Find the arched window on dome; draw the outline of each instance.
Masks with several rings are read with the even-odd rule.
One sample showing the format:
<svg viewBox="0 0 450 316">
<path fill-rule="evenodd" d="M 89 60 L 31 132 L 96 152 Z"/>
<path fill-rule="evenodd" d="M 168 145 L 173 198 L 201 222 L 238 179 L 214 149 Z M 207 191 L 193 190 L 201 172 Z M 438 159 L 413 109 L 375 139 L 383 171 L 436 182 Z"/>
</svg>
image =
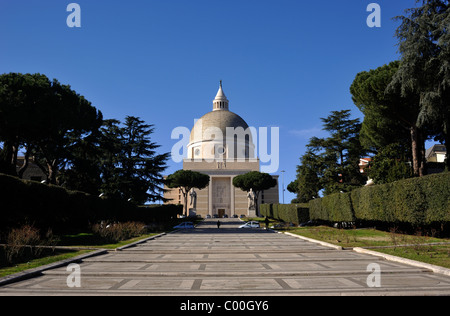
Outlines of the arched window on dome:
<svg viewBox="0 0 450 316">
<path fill-rule="evenodd" d="M 249 147 L 250 141 L 250 135 L 246 134 L 245 137 L 245 159 L 249 159 L 250 157 Z"/>
<path fill-rule="evenodd" d="M 238 143 L 237 145 L 238 139 L 238 135 L 236 134 L 235 133 L 233 142 L 234 144 L 234 151 L 233 156 L 235 156 L 231 158 L 235 159 L 240 158 L 241 153 L 238 153 Z"/>
</svg>

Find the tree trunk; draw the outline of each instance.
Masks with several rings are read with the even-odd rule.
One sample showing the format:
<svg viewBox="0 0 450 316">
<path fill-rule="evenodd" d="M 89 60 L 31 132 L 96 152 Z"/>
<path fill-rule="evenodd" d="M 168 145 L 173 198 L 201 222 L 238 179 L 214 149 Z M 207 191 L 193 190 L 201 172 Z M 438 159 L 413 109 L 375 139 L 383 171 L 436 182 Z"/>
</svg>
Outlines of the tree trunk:
<svg viewBox="0 0 450 316">
<path fill-rule="evenodd" d="M 421 177 L 427 174 L 426 161 L 426 156 L 425 139 L 424 139 L 422 130 L 419 130 L 418 133 L 418 142 L 420 145 L 420 157 L 419 172 L 419 176 Z"/>
<path fill-rule="evenodd" d="M 13 166 L 14 170 L 16 170 L 18 154 L 19 150 L 19 145 L 17 144 L 15 144 L 12 146 L 13 152 L 11 164 Z"/>
<path fill-rule="evenodd" d="M 14 142 L 10 144 L 10 151 L 11 149 L 9 160 L 10 158 L 10 175 L 17 176 L 17 159 L 20 145 L 19 145 L 18 141 L 18 137 L 14 137 L 16 138 Z"/>
<path fill-rule="evenodd" d="M 5 141 L 3 145 L 3 150 L 1 151 L 2 157 L 1 159 L 4 161 L 4 170 L 1 171 L 9 175 L 15 176 L 17 175 L 16 171 L 15 166 L 13 163 L 14 158 L 14 152 L 13 148 L 14 146 L 9 141 Z"/>
<path fill-rule="evenodd" d="M 56 179 L 57 173 L 57 164 L 56 160 L 48 161 L 47 159 L 48 176 L 48 180 L 49 184 L 52 184 L 56 185 L 57 183 Z"/>
<path fill-rule="evenodd" d="M 48 169 L 47 180 L 48 184 L 56 184 L 53 182 L 54 176 L 54 170 L 53 172 L 51 164 L 47 163 L 47 171 Z"/>
<path fill-rule="evenodd" d="M 413 174 L 416 178 L 420 176 L 420 170 L 419 172 L 420 166 L 420 150 L 420 146 L 418 140 L 418 128 L 415 126 L 411 126 L 413 127 L 410 127 L 411 140 L 412 160 Z"/>
<path fill-rule="evenodd" d="M 186 187 L 186 189 L 182 189 L 182 193 L 184 198 L 184 214 L 187 218 L 187 212 L 188 202 L 188 198 L 187 198 L 189 190 L 188 192 L 187 188 Z"/>
<path fill-rule="evenodd" d="M 255 213 L 258 218 L 260 216 L 259 212 L 258 201 L 259 193 L 261 192 L 257 191 L 254 191 L 255 195 Z"/>
<path fill-rule="evenodd" d="M 446 148 L 446 160 L 445 160 L 447 171 L 450 171 L 450 137 L 450 133 L 446 133 L 444 136 L 444 140 Z"/>
</svg>

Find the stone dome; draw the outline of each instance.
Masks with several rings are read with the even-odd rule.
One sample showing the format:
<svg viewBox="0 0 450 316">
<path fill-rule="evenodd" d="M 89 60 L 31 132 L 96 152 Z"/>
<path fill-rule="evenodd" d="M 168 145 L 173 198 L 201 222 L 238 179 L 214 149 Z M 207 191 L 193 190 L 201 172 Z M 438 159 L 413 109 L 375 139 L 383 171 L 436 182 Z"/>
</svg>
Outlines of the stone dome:
<svg viewBox="0 0 450 316">
<path fill-rule="evenodd" d="M 227 137 L 226 136 L 226 131 L 227 127 L 234 128 L 242 127 L 245 131 L 249 127 L 247 123 L 238 115 L 230 111 L 211 111 L 198 120 L 195 124 L 191 132 L 190 137 L 190 143 L 205 141 L 208 139 L 203 139 L 203 135 L 211 133 L 216 128 L 221 130 L 223 138 Z M 218 138 L 216 135 L 216 139 Z"/>
<path fill-rule="evenodd" d="M 254 146 L 250 129 L 247 123 L 238 115 L 229 110 L 229 102 L 223 91 L 221 81 L 218 93 L 213 101 L 213 110 L 197 120 L 190 134 L 190 141 L 188 145 L 188 158 L 200 158 L 204 159 L 215 158 L 224 158 L 228 159 L 243 158 L 252 158 L 254 154 Z M 227 129 L 233 133 L 227 136 Z"/>
</svg>

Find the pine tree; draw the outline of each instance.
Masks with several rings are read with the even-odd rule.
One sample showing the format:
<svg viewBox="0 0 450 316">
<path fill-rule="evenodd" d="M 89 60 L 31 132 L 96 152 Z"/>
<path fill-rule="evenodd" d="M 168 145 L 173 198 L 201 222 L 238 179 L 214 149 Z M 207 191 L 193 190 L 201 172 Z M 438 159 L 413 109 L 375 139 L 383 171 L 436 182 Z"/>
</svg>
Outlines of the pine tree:
<svg viewBox="0 0 450 316">
<path fill-rule="evenodd" d="M 402 22 L 396 33 L 399 43 L 399 51 L 402 55 L 400 67 L 390 87 L 399 85 L 403 96 L 418 92 L 420 96 L 420 109 L 417 120 L 417 126 L 422 129 L 425 125 L 432 126 L 430 132 L 436 136 L 436 140 L 444 141 L 448 149 L 450 145 L 450 37 L 449 33 L 450 17 L 450 5 L 448 0 L 422 0 L 422 6 L 407 10 L 405 16 L 396 17 Z M 447 159 L 447 166 L 450 166 L 450 159 Z"/>
<path fill-rule="evenodd" d="M 350 119 L 350 110 L 344 110 L 342 111 L 334 111 L 326 118 L 322 118 L 324 129 L 330 133 L 330 137 L 326 138 L 319 138 L 315 137 L 311 138 L 307 146 L 307 152 L 301 157 L 301 165 L 297 167 L 298 195 L 303 201 L 317 197 L 320 190 L 326 195 L 339 192 L 347 192 L 364 184 L 365 180 L 359 171 L 359 162 L 361 157 L 365 152 L 359 140 L 359 133 L 361 126 L 359 119 Z"/>
<path fill-rule="evenodd" d="M 157 154 L 156 149 L 161 147 L 152 141 L 150 137 L 154 130 L 153 125 L 149 125 L 139 118 L 131 116 L 127 116 L 123 126 L 118 125 L 120 122 L 116 120 L 109 120 L 103 128 L 103 134 L 100 141 L 100 146 L 103 152 L 101 165 L 102 181 L 102 186 L 101 191 L 108 196 L 113 196 L 139 204 L 143 204 L 149 201 L 153 202 L 164 199 L 162 195 L 164 181 L 162 173 L 166 168 L 166 162 L 169 156 L 169 153 Z"/>
</svg>

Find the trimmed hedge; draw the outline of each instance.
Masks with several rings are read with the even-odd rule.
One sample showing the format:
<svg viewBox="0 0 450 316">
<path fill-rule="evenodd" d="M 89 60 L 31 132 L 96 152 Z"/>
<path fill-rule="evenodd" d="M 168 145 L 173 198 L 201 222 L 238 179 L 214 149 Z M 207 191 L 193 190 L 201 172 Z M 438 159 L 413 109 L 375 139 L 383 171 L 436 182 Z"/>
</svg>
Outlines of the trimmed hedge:
<svg viewBox="0 0 450 316">
<path fill-rule="evenodd" d="M 331 222 L 351 222 L 355 221 L 355 217 L 351 200 L 350 193 L 339 193 L 323 197 L 325 198 L 317 199 L 313 200 L 308 203 L 310 211 L 310 216 L 311 220 L 321 220 Z"/>
<path fill-rule="evenodd" d="M 408 179 L 386 184 L 372 186 L 356 189 L 349 193 L 339 193 L 330 195 L 323 198 L 310 201 L 309 206 L 311 219 L 332 222 L 351 222 L 355 221 L 376 222 L 401 225 L 405 224 L 415 227 L 439 224 L 445 224 L 450 222 L 450 172 L 430 175 L 424 177 Z"/>
<path fill-rule="evenodd" d="M 7 175 L 0 175 L 0 228 L 14 227 L 25 224 L 31 224 L 41 228 L 50 228 L 58 230 L 63 230 L 73 228 L 84 228 L 101 220 L 112 221 L 139 221 L 147 223 L 155 221 L 163 221 L 182 213 L 182 206 L 174 205 L 158 205 L 150 207 L 138 207 L 130 203 L 121 200 L 101 198 L 77 191 L 70 191 L 58 186 L 47 185 L 32 181 L 23 180 Z"/>
<path fill-rule="evenodd" d="M 261 204 L 259 208 L 260 213 L 262 217 L 268 217 L 273 218 L 273 204 Z"/>
<path fill-rule="evenodd" d="M 304 204 L 261 204 L 260 209 L 261 216 L 266 217 L 266 216 L 272 218 L 286 222 L 291 222 L 295 224 L 306 222 L 309 220 L 309 213 L 308 204 L 302 203 Z"/>
<path fill-rule="evenodd" d="M 145 223 L 160 222 L 166 222 L 178 217 L 178 215 L 183 215 L 183 205 L 166 204 L 168 205 L 160 205 L 140 206 L 134 210 L 134 214 L 126 214 L 126 218 L 125 220 L 129 221 L 129 220 L 145 222 Z"/>
<path fill-rule="evenodd" d="M 414 178 L 381 185 L 370 187 L 366 187 L 356 190 L 351 193 L 355 215 L 358 219 L 368 221 L 377 221 L 395 223 L 407 223 L 414 226 L 429 225 L 437 223 L 445 223 L 450 222 L 450 173 L 435 174 L 419 178 Z"/>
</svg>

